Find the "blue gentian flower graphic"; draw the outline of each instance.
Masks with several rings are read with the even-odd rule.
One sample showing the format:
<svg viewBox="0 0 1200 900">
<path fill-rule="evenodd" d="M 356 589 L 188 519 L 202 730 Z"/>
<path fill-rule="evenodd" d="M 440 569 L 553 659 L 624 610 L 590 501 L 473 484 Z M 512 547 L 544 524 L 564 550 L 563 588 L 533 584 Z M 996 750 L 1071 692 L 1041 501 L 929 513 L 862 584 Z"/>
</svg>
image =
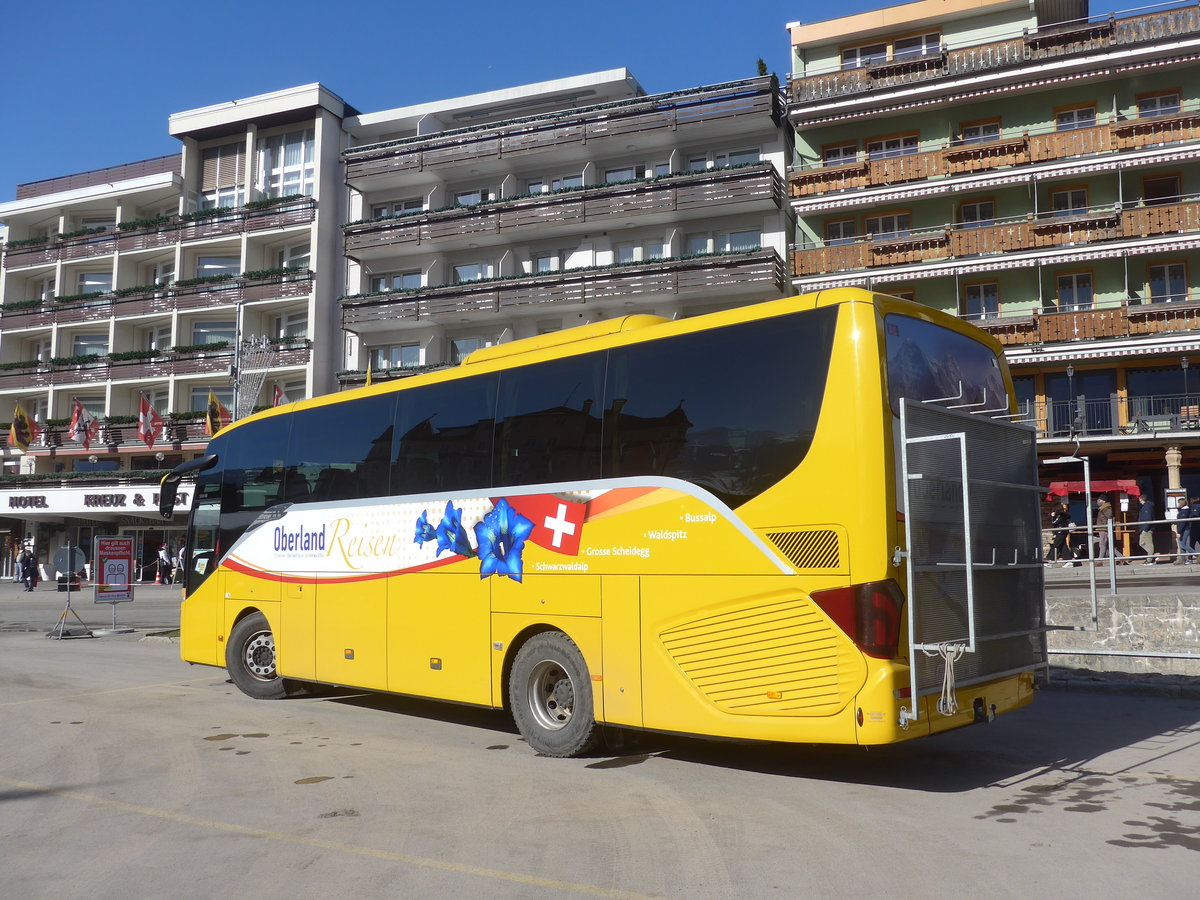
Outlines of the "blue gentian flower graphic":
<svg viewBox="0 0 1200 900">
<path fill-rule="evenodd" d="M 473 551 L 469 541 L 469 537 L 461 521 L 462 511 L 453 507 L 452 502 L 448 501 L 443 519 L 436 529 L 435 534 L 437 542 L 437 556 L 447 550 L 468 557 L 473 555 Z"/>
<path fill-rule="evenodd" d="M 435 529 L 428 522 L 427 515 L 427 511 L 424 510 L 416 522 L 416 529 L 414 543 L 422 546 L 429 541 L 435 540 L 437 537 Z"/>
<path fill-rule="evenodd" d="M 518 582 L 522 582 L 522 565 L 521 554 L 526 540 L 533 528 L 533 523 L 513 509 L 503 497 L 483 520 L 474 526 L 481 563 L 481 578 L 496 574 L 509 577 Z"/>
</svg>

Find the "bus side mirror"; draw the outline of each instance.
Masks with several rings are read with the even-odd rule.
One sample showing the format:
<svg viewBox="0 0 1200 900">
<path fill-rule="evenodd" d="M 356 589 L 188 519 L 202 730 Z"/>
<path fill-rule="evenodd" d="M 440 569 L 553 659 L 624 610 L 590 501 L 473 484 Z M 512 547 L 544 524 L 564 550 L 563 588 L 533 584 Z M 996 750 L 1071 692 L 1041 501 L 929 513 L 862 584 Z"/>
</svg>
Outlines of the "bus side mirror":
<svg viewBox="0 0 1200 900">
<path fill-rule="evenodd" d="M 210 469 L 218 463 L 218 456 L 214 454 L 201 457 L 183 463 L 164 476 L 160 483 L 158 510 L 161 516 L 168 519 L 173 517 L 179 483 L 185 475 Z"/>
</svg>

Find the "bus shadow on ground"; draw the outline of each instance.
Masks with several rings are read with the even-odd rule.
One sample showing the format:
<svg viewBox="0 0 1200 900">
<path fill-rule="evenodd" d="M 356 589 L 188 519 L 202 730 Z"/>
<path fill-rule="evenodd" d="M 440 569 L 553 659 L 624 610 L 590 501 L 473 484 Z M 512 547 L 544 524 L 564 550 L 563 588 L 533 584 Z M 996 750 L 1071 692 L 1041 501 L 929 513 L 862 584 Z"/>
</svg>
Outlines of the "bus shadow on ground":
<svg viewBox="0 0 1200 900">
<path fill-rule="evenodd" d="M 649 764 L 659 759 L 776 776 L 889 787 L 933 793 L 961 793 L 1003 783 L 1034 773 L 1086 773 L 1091 762 L 1113 751 L 1131 749 L 1148 759 L 1158 757 L 1164 747 L 1194 743 L 1200 738 L 1200 700 L 1116 695 L 1099 692 L 1040 692 L 1033 705 L 998 718 L 994 721 L 891 745 L 871 747 L 730 741 L 605 728 L 605 745 L 579 760 L 586 769 L 601 770 Z M 508 712 L 391 695 L 328 689 L 323 699 L 390 713 L 450 723 L 489 733 L 486 741 L 521 741 Z"/>
</svg>

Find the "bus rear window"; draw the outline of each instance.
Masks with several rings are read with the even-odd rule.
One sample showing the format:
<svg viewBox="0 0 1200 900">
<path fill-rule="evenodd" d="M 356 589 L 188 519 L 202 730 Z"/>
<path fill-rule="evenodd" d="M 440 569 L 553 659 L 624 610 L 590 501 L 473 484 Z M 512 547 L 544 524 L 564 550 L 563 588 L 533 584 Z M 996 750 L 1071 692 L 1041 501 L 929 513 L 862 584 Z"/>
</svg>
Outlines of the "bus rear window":
<svg viewBox="0 0 1200 900">
<path fill-rule="evenodd" d="M 896 314 L 885 315 L 886 355 L 889 400 L 893 413 L 898 415 L 900 398 L 921 401 L 944 401 L 942 405 L 980 404 L 984 409 L 1007 408 L 1008 404 L 999 358 L 988 346 L 960 333 L 920 319 Z"/>
</svg>

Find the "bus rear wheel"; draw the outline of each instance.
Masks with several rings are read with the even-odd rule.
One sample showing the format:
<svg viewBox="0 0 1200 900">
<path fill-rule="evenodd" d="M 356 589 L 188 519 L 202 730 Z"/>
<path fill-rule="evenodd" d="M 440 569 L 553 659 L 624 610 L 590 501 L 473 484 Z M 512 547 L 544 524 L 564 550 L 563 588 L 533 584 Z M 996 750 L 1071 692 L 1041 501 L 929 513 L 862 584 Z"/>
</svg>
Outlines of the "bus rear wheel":
<svg viewBox="0 0 1200 900">
<path fill-rule="evenodd" d="M 539 754 L 555 757 L 568 757 L 581 754 L 597 745 L 602 735 L 594 717 L 594 704 L 590 674 L 582 654 L 576 645 L 565 633 L 551 631 L 535 635 L 522 646 L 515 657 L 509 677 L 509 701 L 517 728 L 530 746 Z"/>
<path fill-rule="evenodd" d="M 226 668 L 235 685 L 246 694 L 256 699 L 282 699 L 289 694 L 287 681 L 277 674 L 274 637 L 267 619 L 260 613 L 253 613 L 240 620 L 231 631 L 226 646 Z"/>
</svg>

